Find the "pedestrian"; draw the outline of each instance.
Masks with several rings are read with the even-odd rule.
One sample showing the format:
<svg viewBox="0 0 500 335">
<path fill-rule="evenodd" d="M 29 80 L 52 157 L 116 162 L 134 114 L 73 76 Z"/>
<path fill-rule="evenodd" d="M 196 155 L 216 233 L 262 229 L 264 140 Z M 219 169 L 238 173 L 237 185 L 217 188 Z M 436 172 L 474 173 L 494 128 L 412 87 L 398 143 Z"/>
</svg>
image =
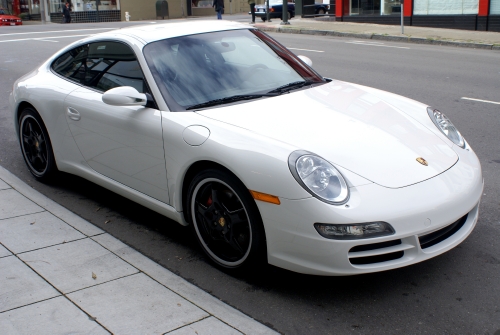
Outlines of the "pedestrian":
<svg viewBox="0 0 500 335">
<path fill-rule="evenodd" d="M 248 0 L 248 4 L 250 5 L 250 9 L 252 17 L 251 25 L 252 24 L 256 23 L 255 22 L 255 0 Z"/>
<path fill-rule="evenodd" d="M 63 8 L 63 22 L 61 23 L 71 23 L 71 14 L 70 3 L 68 2 L 66 2 L 64 7 Z"/>
<path fill-rule="evenodd" d="M 222 19 L 222 15 L 224 12 L 224 0 L 213 0 L 213 4 L 212 7 L 214 7 L 216 12 L 217 12 L 217 19 L 221 20 Z"/>
</svg>

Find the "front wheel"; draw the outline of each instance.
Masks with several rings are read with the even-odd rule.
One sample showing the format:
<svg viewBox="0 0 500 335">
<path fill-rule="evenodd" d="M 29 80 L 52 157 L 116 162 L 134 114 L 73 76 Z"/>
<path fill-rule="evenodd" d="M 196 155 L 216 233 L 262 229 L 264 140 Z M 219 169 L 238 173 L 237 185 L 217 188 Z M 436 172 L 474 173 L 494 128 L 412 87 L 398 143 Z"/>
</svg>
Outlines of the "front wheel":
<svg viewBox="0 0 500 335">
<path fill-rule="evenodd" d="M 221 170 L 210 169 L 201 172 L 190 182 L 188 205 L 188 219 L 192 225 L 194 233 L 201 247 L 211 260 L 221 267 L 233 269 L 252 266 L 261 262 L 265 256 L 265 235 L 261 218 L 254 200 L 241 182 L 234 176 Z"/>
<path fill-rule="evenodd" d="M 57 171 L 56 165 L 53 152 L 48 133 L 40 116 L 33 108 L 25 108 L 22 112 L 19 121 L 19 140 L 23 157 L 32 175 L 40 181 L 48 181 Z"/>
<path fill-rule="evenodd" d="M 264 23 L 266 21 L 266 17 L 261 17 L 261 19 Z"/>
</svg>

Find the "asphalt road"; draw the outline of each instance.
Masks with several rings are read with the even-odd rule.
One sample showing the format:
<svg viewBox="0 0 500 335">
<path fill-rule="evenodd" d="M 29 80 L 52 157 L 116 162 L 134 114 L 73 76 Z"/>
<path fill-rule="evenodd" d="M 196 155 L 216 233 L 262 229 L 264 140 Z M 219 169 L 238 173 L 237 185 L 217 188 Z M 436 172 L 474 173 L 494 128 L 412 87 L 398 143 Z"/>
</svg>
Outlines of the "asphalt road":
<svg viewBox="0 0 500 335">
<path fill-rule="evenodd" d="M 34 182 L 22 159 L 8 108 L 8 96 L 15 80 L 62 47 L 84 35 L 99 32 L 112 27 L 122 27 L 133 23 L 84 24 L 8 27 L 0 29 L 0 164 L 42 193 L 210 293 L 256 319 L 285 334 L 424 334 L 500 334 L 500 187 L 500 104 L 461 99 L 468 98 L 500 102 L 500 53 L 494 51 L 370 41 L 310 36 L 275 34 L 271 35 L 295 52 L 310 57 L 318 71 L 325 76 L 375 87 L 410 97 L 429 104 L 445 112 L 471 144 L 481 160 L 485 182 L 485 188 L 479 221 L 475 230 L 465 242 L 446 254 L 413 266 L 381 273 L 349 277 L 319 277 L 296 274 L 270 266 L 264 267 L 259 273 L 235 274 L 226 273 L 213 267 L 204 256 L 187 229 L 157 214 L 78 177 L 62 174 L 57 182 L 47 185 Z"/>
</svg>

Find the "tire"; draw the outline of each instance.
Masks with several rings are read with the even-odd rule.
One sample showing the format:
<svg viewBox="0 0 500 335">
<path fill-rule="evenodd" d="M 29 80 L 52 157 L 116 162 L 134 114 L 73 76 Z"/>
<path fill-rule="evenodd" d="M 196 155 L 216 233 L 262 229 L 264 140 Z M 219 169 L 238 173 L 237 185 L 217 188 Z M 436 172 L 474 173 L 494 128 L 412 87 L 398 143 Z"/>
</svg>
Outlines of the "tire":
<svg viewBox="0 0 500 335">
<path fill-rule="evenodd" d="M 325 14 L 325 10 L 323 9 L 319 9 L 317 14 L 325 15 L 323 14 Z"/>
<path fill-rule="evenodd" d="M 266 18 L 265 17 L 261 17 L 261 19 L 264 23 L 266 20 Z"/>
<path fill-rule="evenodd" d="M 191 182 L 188 191 L 188 199 L 187 203 L 188 219 L 191 224 L 193 232 L 199 244 L 207 256 L 218 266 L 229 269 L 246 269 L 264 263 L 267 257 L 265 235 L 261 218 L 254 200 L 245 186 L 232 174 L 216 169 L 208 169 L 197 174 Z"/>
<path fill-rule="evenodd" d="M 292 14 L 289 10 L 288 13 L 288 21 L 292 18 Z"/>
<path fill-rule="evenodd" d="M 19 141 L 24 160 L 30 172 L 37 180 L 45 182 L 50 180 L 56 173 L 57 169 L 49 136 L 45 126 L 37 111 L 32 108 L 25 108 L 22 112 L 19 119 Z"/>
</svg>

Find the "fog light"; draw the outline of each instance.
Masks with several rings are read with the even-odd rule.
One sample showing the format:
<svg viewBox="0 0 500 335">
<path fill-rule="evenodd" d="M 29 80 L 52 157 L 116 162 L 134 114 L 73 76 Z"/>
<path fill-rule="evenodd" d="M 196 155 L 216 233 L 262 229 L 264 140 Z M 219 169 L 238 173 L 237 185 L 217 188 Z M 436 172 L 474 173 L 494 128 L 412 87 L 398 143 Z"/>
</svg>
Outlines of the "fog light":
<svg viewBox="0 0 500 335">
<path fill-rule="evenodd" d="M 326 238 L 333 239 L 343 240 L 364 239 L 392 235 L 396 232 L 389 223 L 383 222 L 367 222 L 369 223 L 345 224 L 331 224 L 315 223 L 314 226 L 320 235 Z"/>
</svg>

